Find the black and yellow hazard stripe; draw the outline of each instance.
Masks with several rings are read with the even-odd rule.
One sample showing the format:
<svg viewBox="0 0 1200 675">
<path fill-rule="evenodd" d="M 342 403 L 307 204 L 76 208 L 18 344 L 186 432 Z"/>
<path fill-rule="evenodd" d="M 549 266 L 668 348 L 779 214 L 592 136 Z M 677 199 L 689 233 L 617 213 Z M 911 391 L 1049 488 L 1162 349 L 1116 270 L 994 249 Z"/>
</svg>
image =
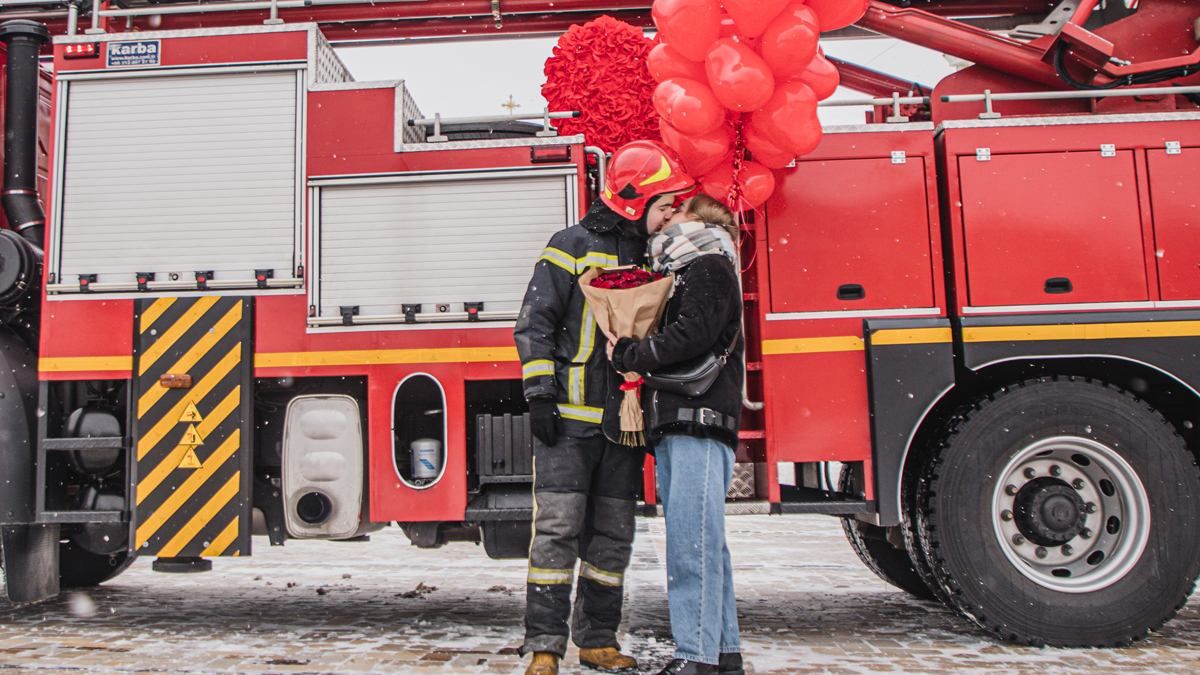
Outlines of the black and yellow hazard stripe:
<svg viewBox="0 0 1200 675">
<path fill-rule="evenodd" d="M 161 298 L 138 301 L 135 325 L 134 383 L 134 447 L 136 452 L 134 539 L 139 553 L 167 557 L 234 556 L 249 554 L 250 516 L 250 470 L 249 443 L 252 315 L 249 299 L 207 296 L 194 298 Z M 191 385 L 184 388 L 164 388 L 161 379 L 165 376 L 191 376 Z"/>
</svg>

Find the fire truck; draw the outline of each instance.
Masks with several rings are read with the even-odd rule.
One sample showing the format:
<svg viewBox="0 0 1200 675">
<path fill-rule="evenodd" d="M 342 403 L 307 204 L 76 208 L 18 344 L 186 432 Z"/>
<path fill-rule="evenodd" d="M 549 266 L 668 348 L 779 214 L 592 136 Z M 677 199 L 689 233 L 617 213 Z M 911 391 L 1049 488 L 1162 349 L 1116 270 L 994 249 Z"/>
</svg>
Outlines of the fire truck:
<svg viewBox="0 0 1200 675">
<path fill-rule="evenodd" d="M 604 13 L 649 28 L 649 2 L 583 0 L 91 2 L 13 0 L 0 7 L 5 86 L 4 223 L 0 236 L 0 401 L 3 561 L 9 599 L 27 603 L 114 578 L 140 556 L 162 572 L 203 572 L 217 559 L 300 538 L 353 541 L 394 523 L 420 548 L 475 541 L 492 558 L 524 556 L 531 531 L 530 437 L 511 327 L 532 265 L 551 233 L 576 222 L 601 185 L 605 156 L 582 137 L 556 135 L 547 118 L 530 126 L 426 116 L 402 81 L 355 82 L 332 44 L 556 32 Z M 826 128 L 821 147 L 788 167 L 766 208 L 748 216 L 743 265 L 748 382 L 731 513 L 837 516 L 866 566 L 903 591 L 948 606 L 1003 640 L 1066 646 L 1127 644 L 1162 625 L 1188 600 L 1200 569 L 1200 474 L 1196 462 L 1200 385 L 1200 207 L 1192 181 L 1200 168 L 1200 2 L 1185 0 L 1099 3 L 1095 0 L 930 0 L 890 4 L 873 0 L 859 25 L 831 37 L 879 34 L 923 45 L 971 64 L 929 87 L 839 61 L 843 85 L 870 95 L 864 124 Z M 655 513 L 653 470 L 643 485 L 646 514 Z"/>
</svg>

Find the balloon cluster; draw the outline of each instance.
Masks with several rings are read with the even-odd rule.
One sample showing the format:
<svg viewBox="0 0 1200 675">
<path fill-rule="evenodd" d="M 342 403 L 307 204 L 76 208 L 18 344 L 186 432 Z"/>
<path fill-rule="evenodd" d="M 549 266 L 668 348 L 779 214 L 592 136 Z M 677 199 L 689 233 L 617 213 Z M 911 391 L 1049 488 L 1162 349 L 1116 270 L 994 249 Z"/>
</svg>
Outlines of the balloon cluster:
<svg viewBox="0 0 1200 675">
<path fill-rule="evenodd" d="M 699 180 L 704 191 L 737 210 L 754 209 L 766 201 L 775 190 L 774 169 L 781 169 L 818 146 L 822 132 L 817 116 L 817 102 L 832 95 L 840 82 L 837 69 L 821 53 L 818 43 L 820 32 L 840 29 L 857 21 L 865 12 L 868 0 L 654 0 L 651 12 L 661 40 L 648 54 L 647 66 L 658 84 L 652 97 L 663 141 L 678 152 L 688 171 Z"/>
</svg>

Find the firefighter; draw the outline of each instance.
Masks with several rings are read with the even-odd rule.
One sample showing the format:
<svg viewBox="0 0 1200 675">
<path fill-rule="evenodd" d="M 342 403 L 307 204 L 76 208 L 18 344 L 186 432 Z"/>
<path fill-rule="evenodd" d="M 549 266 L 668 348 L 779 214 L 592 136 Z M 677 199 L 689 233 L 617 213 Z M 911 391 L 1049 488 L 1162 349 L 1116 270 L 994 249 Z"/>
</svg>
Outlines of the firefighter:
<svg viewBox="0 0 1200 675">
<path fill-rule="evenodd" d="M 526 675 L 555 675 L 572 631 L 584 666 L 607 672 L 634 672 L 637 660 L 620 653 L 615 633 L 621 618 L 624 572 L 631 558 L 635 509 L 644 460 L 644 450 L 620 445 L 618 374 L 608 365 L 604 342 L 576 281 L 587 268 L 645 264 L 647 225 L 656 230 L 673 214 L 673 195 L 695 185 L 671 150 L 653 141 L 635 141 L 616 150 L 607 169 L 605 190 L 578 225 L 559 231 L 550 240 L 536 264 L 516 323 L 515 340 L 522 364 L 524 391 L 529 406 L 534 445 L 534 520 L 527 581 L 526 639 L 520 652 L 534 654 Z M 571 595 L 577 559 L 581 559 L 578 589 L 572 618 Z"/>
</svg>

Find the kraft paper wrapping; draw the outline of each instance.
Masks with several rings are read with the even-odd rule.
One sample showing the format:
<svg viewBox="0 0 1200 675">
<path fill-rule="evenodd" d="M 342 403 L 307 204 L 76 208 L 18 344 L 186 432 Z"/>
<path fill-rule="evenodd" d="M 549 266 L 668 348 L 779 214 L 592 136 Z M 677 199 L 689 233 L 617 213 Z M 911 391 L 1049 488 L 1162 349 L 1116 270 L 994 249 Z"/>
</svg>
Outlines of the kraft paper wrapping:
<svg viewBox="0 0 1200 675">
<path fill-rule="evenodd" d="M 604 289 L 591 286 L 591 281 L 601 274 L 611 270 L 606 268 L 590 268 L 578 280 L 579 286 L 601 331 L 609 338 L 628 338 L 642 339 L 651 333 L 658 324 L 674 285 L 674 278 L 670 276 L 630 289 Z M 640 398 L 640 375 L 625 372 L 624 377 L 629 386 L 622 386 L 624 393 L 620 411 L 621 443 L 636 448 L 645 444 L 644 421 Z"/>
</svg>

